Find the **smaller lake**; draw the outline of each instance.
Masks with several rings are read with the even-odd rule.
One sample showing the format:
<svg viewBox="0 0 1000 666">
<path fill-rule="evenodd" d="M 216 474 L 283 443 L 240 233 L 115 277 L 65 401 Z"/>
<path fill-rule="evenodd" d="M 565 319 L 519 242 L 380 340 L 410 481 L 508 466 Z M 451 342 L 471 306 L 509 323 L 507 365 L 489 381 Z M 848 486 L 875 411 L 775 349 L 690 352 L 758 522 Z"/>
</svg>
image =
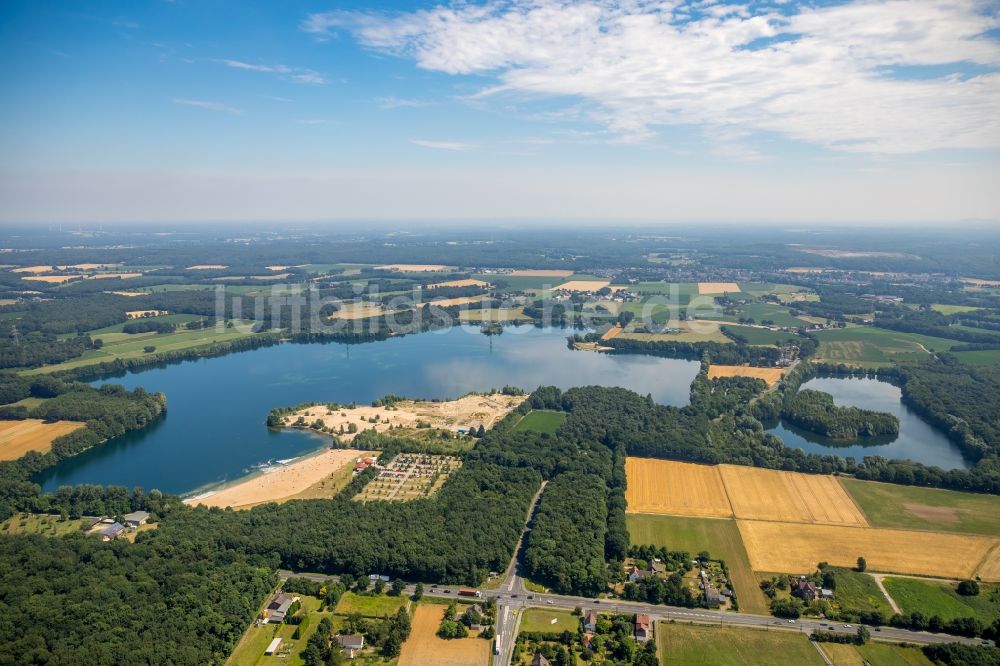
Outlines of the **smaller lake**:
<svg viewBox="0 0 1000 666">
<path fill-rule="evenodd" d="M 908 459 L 947 470 L 957 468 L 968 469 L 972 463 L 964 458 L 960 449 L 942 432 L 924 421 L 901 401 L 901 389 L 891 384 L 872 378 L 813 378 L 800 387 L 831 393 L 837 406 L 850 406 L 891 413 L 900 420 L 900 432 L 896 438 L 871 438 L 865 445 L 857 444 L 848 445 L 800 429 L 783 422 L 768 431 L 782 439 L 785 444 L 812 453 L 851 457 L 860 462 L 863 457 L 876 455 L 891 459 Z"/>
</svg>

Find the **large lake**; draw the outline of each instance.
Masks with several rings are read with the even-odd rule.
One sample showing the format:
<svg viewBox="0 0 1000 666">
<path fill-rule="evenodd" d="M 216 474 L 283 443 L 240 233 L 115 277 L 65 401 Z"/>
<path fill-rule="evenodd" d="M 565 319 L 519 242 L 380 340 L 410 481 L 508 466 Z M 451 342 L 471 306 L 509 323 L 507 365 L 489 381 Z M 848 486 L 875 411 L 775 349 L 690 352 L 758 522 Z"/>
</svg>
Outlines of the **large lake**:
<svg viewBox="0 0 1000 666">
<path fill-rule="evenodd" d="M 800 387 L 823 391 L 832 395 L 836 405 L 857 407 L 891 413 L 898 417 L 900 424 L 899 434 L 896 438 L 872 439 L 865 446 L 856 444 L 846 446 L 837 442 L 782 423 L 769 431 L 782 439 L 787 446 L 796 447 L 811 453 L 830 454 L 854 458 L 859 461 L 865 456 L 877 455 L 892 459 L 908 459 L 947 469 L 970 467 L 971 463 L 964 459 L 959 448 L 940 431 L 932 427 L 901 402 L 901 391 L 896 385 L 868 378 L 814 378 Z"/>
<path fill-rule="evenodd" d="M 565 341 L 569 331 L 523 326 L 505 329 L 503 335 L 488 338 L 472 327 L 460 327 L 364 344 L 288 344 L 132 373 L 108 381 L 167 394 L 168 415 L 151 428 L 125 436 L 67 460 L 37 477 L 45 490 L 55 490 L 58 486 L 85 483 L 137 486 L 174 493 L 186 493 L 245 475 L 252 468 L 271 461 L 293 458 L 323 446 L 323 438 L 298 431 L 273 432 L 264 427 L 265 417 L 271 408 L 313 401 L 366 403 L 390 393 L 418 398 L 451 398 L 508 384 L 530 391 L 542 384 L 564 388 L 595 384 L 630 388 L 663 404 L 683 405 L 689 402 L 689 386 L 699 369 L 697 362 L 638 355 L 611 355 L 569 350 Z"/>
</svg>

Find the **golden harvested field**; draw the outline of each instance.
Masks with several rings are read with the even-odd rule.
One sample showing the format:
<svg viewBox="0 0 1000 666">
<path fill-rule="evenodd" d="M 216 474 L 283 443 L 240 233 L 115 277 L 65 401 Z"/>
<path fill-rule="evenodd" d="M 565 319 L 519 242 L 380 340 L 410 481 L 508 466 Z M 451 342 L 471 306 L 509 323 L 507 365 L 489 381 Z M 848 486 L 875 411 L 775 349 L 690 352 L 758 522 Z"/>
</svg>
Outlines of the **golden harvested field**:
<svg viewBox="0 0 1000 666">
<path fill-rule="evenodd" d="M 43 276 L 33 275 L 31 276 L 27 276 L 20 278 L 23 280 L 59 284 L 79 279 L 82 279 L 82 276 L 76 275 L 55 275 Z"/>
<path fill-rule="evenodd" d="M 58 270 L 63 270 L 74 269 L 86 271 L 91 271 L 110 268 L 121 264 L 116 263 L 107 264 L 91 263 L 81 263 L 79 264 L 58 266 Z"/>
<path fill-rule="evenodd" d="M 815 475 L 734 465 L 719 465 L 719 472 L 733 508 L 734 515 L 739 519 L 810 523 L 830 525 L 869 526 L 866 517 L 836 477 L 825 475 Z"/>
<path fill-rule="evenodd" d="M 211 264 L 205 264 L 203 265 L 198 265 L 190 266 L 185 270 L 221 270 L 229 267 L 225 265 Z"/>
<path fill-rule="evenodd" d="M 144 292 L 122 291 L 107 291 L 103 293 L 128 297 L 132 297 L 143 296 L 148 295 Z"/>
<path fill-rule="evenodd" d="M 470 304 L 479 302 L 483 300 L 484 296 L 473 296 L 469 297 L 461 297 L 428 301 L 429 305 L 440 307 L 452 307 Z"/>
<path fill-rule="evenodd" d="M 448 270 L 451 267 L 443 265 L 419 264 L 390 264 L 377 266 L 374 268 L 382 270 L 395 270 L 403 272 L 435 272 Z"/>
<path fill-rule="evenodd" d="M 607 340 L 612 339 L 622 333 L 624 329 L 620 325 L 616 324 L 602 335 L 601 338 L 603 340 Z"/>
<path fill-rule="evenodd" d="M 287 270 L 291 266 L 279 265 L 272 265 L 264 267 L 268 270 L 273 271 L 282 271 Z"/>
<path fill-rule="evenodd" d="M 551 269 L 540 269 L 538 270 L 527 269 L 523 270 L 514 270 L 508 274 L 512 276 L 531 277 L 569 277 L 575 272 L 571 270 Z"/>
<path fill-rule="evenodd" d="M 597 280 L 571 280 L 560 285 L 554 288 L 558 290 L 580 292 L 586 292 L 597 291 L 609 285 L 611 281 Z"/>
<path fill-rule="evenodd" d="M 436 283 L 428 285 L 429 289 L 444 287 L 465 287 L 474 286 L 485 287 L 489 285 L 489 283 L 478 279 L 466 279 L 462 280 L 455 280 Z"/>
<path fill-rule="evenodd" d="M 29 451 L 44 453 L 50 450 L 52 441 L 56 438 L 69 433 L 84 426 L 83 423 L 71 421 L 59 421 L 52 423 L 46 423 L 37 419 L 25 419 L 14 421 L 0 421 L 0 460 L 15 460 Z"/>
<path fill-rule="evenodd" d="M 381 316 L 385 312 L 380 303 L 345 303 L 341 305 L 341 309 L 333 313 L 330 318 L 341 319 L 361 319 Z"/>
<path fill-rule="evenodd" d="M 625 460 L 628 483 L 626 494 L 628 512 L 672 515 L 721 517 L 732 515 L 732 510 L 718 467 L 663 460 L 630 457 Z"/>
<path fill-rule="evenodd" d="M 826 561 L 835 566 L 854 567 L 858 557 L 866 557 L 868 570 L 948 578 L 971 578 L 978 570 L 985 580 L 995 580 L 1000 569 L 995 550 L 997 539 L 993 537 L 858 527 L 738 520 L 738 526 L 754 571 L 806 572 L 814 570 L 818 562 Z"/>
<path fill-rule="evenodd" d="M 485 665 L 489 663 L 491 642 L 471 635 L 466 638 L 444 640 L 435 635 L 446 608 L 442 605 L 421 604 L 417 607 L 412 623 L 411 634 L 403 645 L 397 666 L 424 666 L 429 663 L 439 666 L 474 666 L 478 664 Z"/>
<path fill-rule="evenodd" d="M 962 282 L 976 286 L 982 287 L 987 286 L 992 287 L 996 287 L 1000 286 L 1000 281 L 994 280 L 990 280 L 971 278 L 961 278 Z"/>
<path fill-rule="evenodd" d="M 987 556 L 984 558 L 976 572 L 982 579 L 989 581 L 1000 581 L 1000 539 Z"/>
<path fill-rule="evenodd" d="M 740 292 L 740 288 L 738 284 L 733 282 L 698 282 L 698 293 L 701 295 Z"/>
<path fill-rule="evenodd" d="M 10 272 L 17 273 L 42 273 L 52 271 L 53 269 L 52 265 L 44 266 L 38 265 L 40 266 L 34 266 L 15 268 Z"/>
<path fill-rule="evenodd" d="M 785 371 L 783 368 L 768 368 L 745 366 L 717 365 L 712 364 L 709 368 L 708 375 L 709 379 L 721 377 L 748 377 L 761 379 L 767 382 L 769 386 L 773 386 L 779 382 Z"/>
</svg>

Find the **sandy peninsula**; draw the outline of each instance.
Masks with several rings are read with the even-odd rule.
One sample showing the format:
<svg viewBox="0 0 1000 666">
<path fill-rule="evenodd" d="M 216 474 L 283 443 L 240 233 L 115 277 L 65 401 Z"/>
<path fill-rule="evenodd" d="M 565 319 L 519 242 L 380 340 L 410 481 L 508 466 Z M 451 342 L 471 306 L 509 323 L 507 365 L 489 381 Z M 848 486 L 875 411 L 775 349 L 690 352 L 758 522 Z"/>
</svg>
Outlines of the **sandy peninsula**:
<svg viewBox="0 0 1000 666">
<path fill-rule="evenodd" d="M 326 449 L 317 454 L 304 457 L 285 465 L 276 466 L 258 475 L 216 491 L 212 491 L 184 500 L 186 504 L 195 505 L 200 504 L 211 507 L 247 508 L 262 503 L 290 499 L 345 467 L 354 465 L 357 459 L 371 453 L 353 449 Z"/>
</svg>

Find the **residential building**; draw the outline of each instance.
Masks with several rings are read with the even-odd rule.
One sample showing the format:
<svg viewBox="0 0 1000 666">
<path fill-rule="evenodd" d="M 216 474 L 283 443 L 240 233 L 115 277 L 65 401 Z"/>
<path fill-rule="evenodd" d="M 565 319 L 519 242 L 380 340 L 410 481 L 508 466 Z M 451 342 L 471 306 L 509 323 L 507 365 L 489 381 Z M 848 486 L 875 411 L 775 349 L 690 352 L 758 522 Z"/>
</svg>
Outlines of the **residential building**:
<svg viewBox="0 0 1000 666">
<path fill-rule="evenodd" d="M 652 638 L 652 628 L 650 618 L 648 614 L 637 614 L 635 621 L 635 638 L 640 641 L 646 641 Z"/>
<path fill-rule="evenodd" d="M 340 635 L 336 636 L 336 640 L 341 649 L 346 653 L 349 658 L 353 659 L 359 651 L 364 648 L 364 636 L 359 634 L 352 635 Z"/>
<path fill-rule="evenodd" d="M 126 526 L 132 528 L 136 528 L 147 523 L 150 514 L 145 511 L 136 511 L 131 513 L 126 514 L 122 517 Z"/>
<path fill-rule="evenodd" d="M 593 609 L 588 609 L 584 614 L 583 627 L 585 632 L 596 632 L 596 627 L 598 619 L 597 611 Z"/>
</svg>

